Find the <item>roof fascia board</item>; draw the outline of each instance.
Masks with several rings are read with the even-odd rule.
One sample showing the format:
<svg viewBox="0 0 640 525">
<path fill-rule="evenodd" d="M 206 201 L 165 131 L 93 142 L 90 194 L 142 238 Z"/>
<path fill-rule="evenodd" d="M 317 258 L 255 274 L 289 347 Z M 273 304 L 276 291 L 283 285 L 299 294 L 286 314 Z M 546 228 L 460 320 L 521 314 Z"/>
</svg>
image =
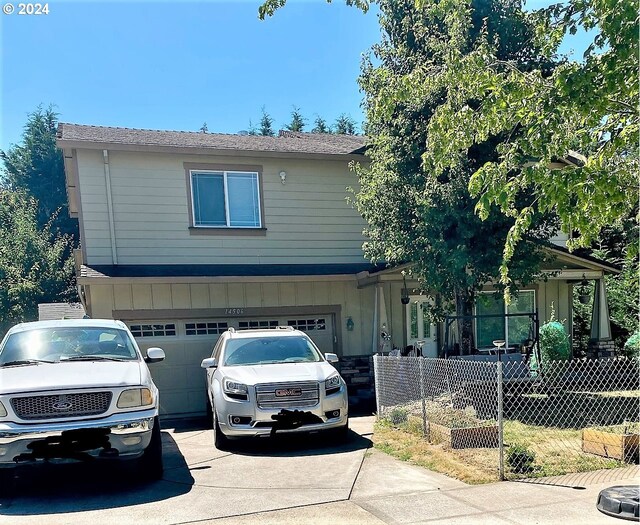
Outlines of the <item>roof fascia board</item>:
<svg viewBox="0 0 640 525">
<path fill-rule="evenodd" d="M 334 275 L 320 275 L 278 276 L 214 276 L 204 277 L 198 276 L 190 277 L 186 276 L 168 277 L 95 277 L 78 276 L 77 280 L 78 284 L 87 285 L 93 285 L 138 284 L 195 284 L 239 282 L 248 283 L 295 282 L 324 282 L 347 281 L 356 281 L 356 274 L 338 274 Z"/>
<path fill-rule="evenodd" d="M 601 270 L 612 273 L 619 274 L 620 270 L 605 263 L 600 263 L 590 260 L 584 258 L 574 254 L 564 252 L 564 251 L 550 247 L 544 248 L 556 256 L 558 260 L 566 260 L 566 261 L 583 265 L 586 269 Z"/>
<path fill-rule="evenodd" d="M 342 154 L 295 152 L 285 152 L 261 150 L 221 149 L 213 148 L 149 145 L 140 145 L 116 143 L 81 141 L 73 141 L 61 139 L 57 139 L 58 148 L 64 149 L 69 148 L 99 150 L 122 151 L 156 153 L 165 153 L 193 155 L 208 155 L 242 157 L 283 158 L 299 158 L 321 160 L 358 160 L 362 161 L 367 159 L 366 155 L 350 153 Z"/>
</svg>

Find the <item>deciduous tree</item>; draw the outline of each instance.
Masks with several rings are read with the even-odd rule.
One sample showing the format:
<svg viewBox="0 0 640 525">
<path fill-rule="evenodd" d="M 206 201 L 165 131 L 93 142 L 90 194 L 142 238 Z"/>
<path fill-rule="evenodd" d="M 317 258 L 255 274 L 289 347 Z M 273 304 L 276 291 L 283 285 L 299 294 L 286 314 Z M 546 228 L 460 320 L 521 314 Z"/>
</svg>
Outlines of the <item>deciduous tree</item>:
<svg viewBox="0 0 640 525">
<path fill-rule="evenodd" d="M 41 226 L 38 222 L 39 211 L 37 201 L 23 192 L 0 189 L 0 337 L 12 325 L 19 322 L 38 320 L 38 302 L 54 302 L 71 300 L 76 297 L 73 276 L 73 260 L 69 255 L 74 240 L 69 236 L 51 231 L 52 225 L 56 220 L 55 214 L 50 221 Z"/>
<path fill-rule="evenodd" d="M 459 315 L 472 315 L 475 295 L 485 284 L 498 280 L 502 251 L 512 220 L 490 206 L 482 219 L 474 211 L 475 202 L 467 190 L 471 175 L 486 163 L 499 157 L 498 140 L 490 137 L 451 159 L 445 169 L 437 170 L 423 158 L 435 137 L 432 121 L 439 108 L 457 93 L 443 81 L 449 76 L 446 67 L 450 54 L 470 54 L 486 39 L 499 43 L 500 60 L 516 62 L 523 70 L 547 61 L 533 43 L 534 29 L 517 3 L 506 0 L 477 0 L 464 4 L 454 1 L 426 1 L 418 8 L 412 0 L 383 0 L 379 2 L 383 41 L 374 47 L 374 60 L 365 61 L 360 83 L 364 92 L 367 115 L 366 133 L 370 141 L 368 153 L 372 163 L 356 167 L 361 187 L 354 201 L 368 224 L 365 252 L 371 259 L 395 264 L 409 261 L 422 287 L 430 294 L 436 294 Z M 552 217 L 537 213 L 534 207 L 529 242 L 519 244 L 511 261 L 512 281 L 507 284 L 513 290 L 536 279 L 544 254 L 539 244 L 549 238 L 554 226 Z M 474 347 L 471 320 L 458 324 L 458 340 L 466 353 Z M 465 101 L 469 104 L 482 104 L 483 98 Z"/>
</svg>

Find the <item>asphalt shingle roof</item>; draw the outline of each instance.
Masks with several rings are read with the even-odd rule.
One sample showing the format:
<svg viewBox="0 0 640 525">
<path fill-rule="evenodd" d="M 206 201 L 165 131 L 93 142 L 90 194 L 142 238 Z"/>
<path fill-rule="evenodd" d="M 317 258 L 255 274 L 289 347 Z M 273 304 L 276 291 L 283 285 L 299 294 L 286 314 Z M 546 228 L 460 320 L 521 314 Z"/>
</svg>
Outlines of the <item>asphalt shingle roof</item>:
<svg viewBox="0 0 640 525">
<path fill-rule="evenodd" d="M 41 321 L 67 319 L 82 319 L 86 313 L 81 303 L 38 303 L 39 320 Z"/>
<path fill-rule="evenodd" d="M 322 134 L 314 133 L 282 131 L 276 137 L 249 135 L 153 130 L 85 125 L 60 123 L 57 132 L 58 141 L 64 146 L 64 142 L 95 144 L 114 144 L 140 146 L 154 146 L 221 150 L 258 151 L 281 153 L 296 153 L 342 155 L 363 153 L 366 141 L 366 136 L 356 135 Z"/>
</svg>

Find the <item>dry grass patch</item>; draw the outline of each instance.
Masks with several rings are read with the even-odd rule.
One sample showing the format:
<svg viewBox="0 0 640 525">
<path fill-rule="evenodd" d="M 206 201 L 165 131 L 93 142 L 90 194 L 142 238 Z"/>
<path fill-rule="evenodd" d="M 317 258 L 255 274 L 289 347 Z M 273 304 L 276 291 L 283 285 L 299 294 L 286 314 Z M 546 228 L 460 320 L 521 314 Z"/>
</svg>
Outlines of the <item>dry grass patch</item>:
<svg viewBox="0 0 640 525">
<path fill-rule="evenodd" d="M 444 474 L 470 484 L 479 484 L 493 482 L 498 480 L 497 464 L 498 466 L 497 450 L 483 449 L 472 449 L 454 450 L 446 449 L 441 445 L 432 445 L 425 440 L 421 433 L 421 421 L 416 425 L 414 418 L 410 418 L 407 422 L 408 429 L 394 427 L 385 420 L 377 420 L 375 427 L 373 441 L 375 448 L 404 461 Z"/>
<path fill-rule="evenodd" d="M 504 428 L 504 439 L 506 446 L 513 445 L 520 445 L 527 448 L 534 456 L 531 472 L 522 473 L 529 477 L 542 477 L 562 475 L 570 473 L 586 472 L 595 470 L 616 468 L 624 466 L 624 463 L 614 459 L 609 459 L 582 452 L 582 430 L 576 429 L 565 429 L 527 425 L 517 421 L 505 421 Z"/>
</svg>

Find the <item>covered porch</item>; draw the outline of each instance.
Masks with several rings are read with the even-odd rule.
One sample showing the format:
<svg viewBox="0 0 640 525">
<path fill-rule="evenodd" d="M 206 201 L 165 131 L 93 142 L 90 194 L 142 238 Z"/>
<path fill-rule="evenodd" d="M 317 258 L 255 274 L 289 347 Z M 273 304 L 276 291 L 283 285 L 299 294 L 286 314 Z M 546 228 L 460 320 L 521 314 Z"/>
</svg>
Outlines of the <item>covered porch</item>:
<svg viewBox="0 0 640 525">
<path fill-rule="evenodd" d="M 614 351 L 604 273 L 618 273 L 619 269 L 612 264 L 587 256 L 576 255 L 561 247 L 549 247 L 552 263 L 542 269 L 539 281 L 520 290 L 516 299 L 508 306 L 495 292 L 495 288 L 489 283 L 480 293 L 474 309 L 473 329 L 474 345 L 471 352 L 462 351 L 456 337 L 451 335 L 452 324 L 434 323 L 428 313 L 438 292 L 426 293 L 420 289 L 417 281 L 410 276 L 410 265 L 403 265 L 374 272 L 357 273 L 358 288 L 374 288 L 374 302 L 370 351 L 374 354 L 421 355 L 427 357 L 441 357 L 464 354 L 492 355 L 495 341 L 503 340 L 505 352 L 520 353 L 526 350 L 532 339 L 537 340 L 537 329 L 553 317 L 563 324 L 571 339 L 574 335 L 574 310 L 573 306 L 574 288 L 585 289 L 585 283 L 591 283 L 592 296 L 587 301 L 592 305 L 588 357 L 609 357 Z"/>
</svg>

